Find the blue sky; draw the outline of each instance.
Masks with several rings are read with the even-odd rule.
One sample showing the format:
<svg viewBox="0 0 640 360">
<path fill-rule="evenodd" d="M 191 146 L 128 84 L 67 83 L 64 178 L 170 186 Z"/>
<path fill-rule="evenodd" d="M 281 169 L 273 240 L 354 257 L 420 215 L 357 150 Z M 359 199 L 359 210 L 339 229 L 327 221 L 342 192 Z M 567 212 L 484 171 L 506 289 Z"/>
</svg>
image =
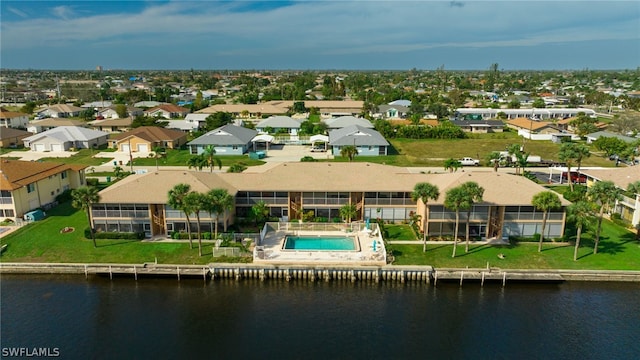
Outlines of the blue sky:
<svg viewBox="0 0 640 360">
<path fill-rule="evenodd" d="M 61 1 L 1 0 L 0 5 L 0 67 L 16 69 L 94 69 L 98 65 L 111 69 L 317 69 L 391 70 L 434 69 L 442 65 L 449 70 L 486 69 L 494 62 L 503 70 L 531 69 L 550 70 L 575 69 L 634 69 L 640 66 L 640 1 L 488 1 L 482 0 L 460 1 L 325 1 L 319 0 L 297 1 Z"/>
</svg>

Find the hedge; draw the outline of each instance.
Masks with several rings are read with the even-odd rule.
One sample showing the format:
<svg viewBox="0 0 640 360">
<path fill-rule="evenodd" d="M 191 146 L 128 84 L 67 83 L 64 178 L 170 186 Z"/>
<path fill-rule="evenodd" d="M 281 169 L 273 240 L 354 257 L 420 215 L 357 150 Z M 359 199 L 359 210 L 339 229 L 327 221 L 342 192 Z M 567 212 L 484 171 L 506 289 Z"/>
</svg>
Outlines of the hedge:
<svg viewBox="0 0 640 360">
<path fill-rule="evenodd" d="M 145 238 L 145 232 L 95 232 L 94 234 L 96 239 L 108 239 L 129 240 L 141 240 Z M 90 229 L 86 228 L 84 232 L 84 238 L 91 239 Z"/>
</svg>

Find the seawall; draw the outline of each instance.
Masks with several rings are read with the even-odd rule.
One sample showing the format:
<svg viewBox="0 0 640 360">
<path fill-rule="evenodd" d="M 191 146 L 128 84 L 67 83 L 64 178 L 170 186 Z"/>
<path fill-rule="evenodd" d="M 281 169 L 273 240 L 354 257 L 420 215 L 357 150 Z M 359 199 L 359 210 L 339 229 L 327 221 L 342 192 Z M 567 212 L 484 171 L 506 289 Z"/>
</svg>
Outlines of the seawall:
<svg viewBox="0 0 640 360">
<path fill-rule="evenodd" d="M 228 278 L 238 280 L 245 279 L 273 280 L 333 281 L 337 280 L 384 282 L 419 282 L 437 285 L 438 282 L 473 282 L 501 282 L 504 286 L 509 282 L 553 282 L 576 281 L 597 281 L 640 282 L 640 271 L 598 270 L 501 269 L 497 268 L 434 268 L 430 266 L 354 266 L 320 265 L 315 266 L 214 263 L 201 265 L 158 264 L 154 263 L 132 264 L 88 264 L 66 263 L 0 263 L 0 274 L 74 274 L 88 276 L 92 275 L 130 277 L 136 278 L 147 277 L 198 278 L 209 280 Z"/>
</svg>

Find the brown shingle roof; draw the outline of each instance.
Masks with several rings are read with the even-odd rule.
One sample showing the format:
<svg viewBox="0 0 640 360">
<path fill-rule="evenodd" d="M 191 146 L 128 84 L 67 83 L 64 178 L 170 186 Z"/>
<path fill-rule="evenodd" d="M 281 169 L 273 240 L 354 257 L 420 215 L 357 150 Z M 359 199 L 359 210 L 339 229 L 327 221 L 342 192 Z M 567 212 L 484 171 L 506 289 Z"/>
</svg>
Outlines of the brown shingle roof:
<svg viewBox="0 0 640 360">
<path fill-rule="evenodd" d="M 548 127 L 554 127 L 553 123 L 544 121 L 538 121 L 532 120 L 528 118 L 518 118 L 507 121 L 507 124 L 519 128 L 533 131 L 537 131 Z"/>
<path fill-rule="evenodd" d="M 114 136 L 111 140 L 119 140 L 127 138 L 131 136 L 136 136 L 143 139 L 151 142 L 166 141 L 172 141 L 180 138 L 186 135 L 183 131 L 168 129 L 160 127 L 150 126 L 143 126 L 131 130 Z"/>
<path fill-rule="evenodd" d="M 1 176 L 0 177 L 0 190 L 14 190 L 52 175 L 60 173 L 66 170 L 72 170 L 77 171 L 88 167 L 84 165 L 77 165 L 41 162 L 35 162 L 12 160 L 2 160 L 0 163 Z"/>
<path fill-rule="evenodd" d="M 339 191 L 343 192 L 358 191 L 390 191 L 411 192 L 417 182 L 430 182 L 440 189 L 441 197 L 432 204 L 443 204 L 446 190 L 468 181 L 475 181 L 485 189 L 484 203 L 510 205 L 530 205 L 532 196 L 547 189 L 523 177 L 489 171 L 424 174 L 410 172 L 405 168 L 367 163 L 299 163 L 282 163 L 263 172 L 225 173 L 217 173 L 182 171 L 166 171 L 130 176 L 101 192 L 102 201 L 108 203 L 166 203 L 168 191 L 177 183 L 189 183 L 194 191 L 207 191 L 212 188 L 224 188 L 234 194 L 238 191 Z M 568 201 L 561 199 L 563 205 L 569 205 Z"/>
</svg>

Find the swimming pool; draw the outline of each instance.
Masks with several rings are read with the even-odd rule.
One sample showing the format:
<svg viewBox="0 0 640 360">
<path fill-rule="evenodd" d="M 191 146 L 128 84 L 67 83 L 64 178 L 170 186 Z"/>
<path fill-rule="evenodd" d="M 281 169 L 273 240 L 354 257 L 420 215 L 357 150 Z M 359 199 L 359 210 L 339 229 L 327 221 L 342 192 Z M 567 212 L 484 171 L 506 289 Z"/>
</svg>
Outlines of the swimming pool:
<svg viewBox="0 0 640 360">
<path fill-rule="evenodd" d="M 356 250 L 356 239 L 352 237 L 319 236 L 286 236 L 283 247 L 284 250 L 312 250 L 351 251 Z"/>
</svg>

